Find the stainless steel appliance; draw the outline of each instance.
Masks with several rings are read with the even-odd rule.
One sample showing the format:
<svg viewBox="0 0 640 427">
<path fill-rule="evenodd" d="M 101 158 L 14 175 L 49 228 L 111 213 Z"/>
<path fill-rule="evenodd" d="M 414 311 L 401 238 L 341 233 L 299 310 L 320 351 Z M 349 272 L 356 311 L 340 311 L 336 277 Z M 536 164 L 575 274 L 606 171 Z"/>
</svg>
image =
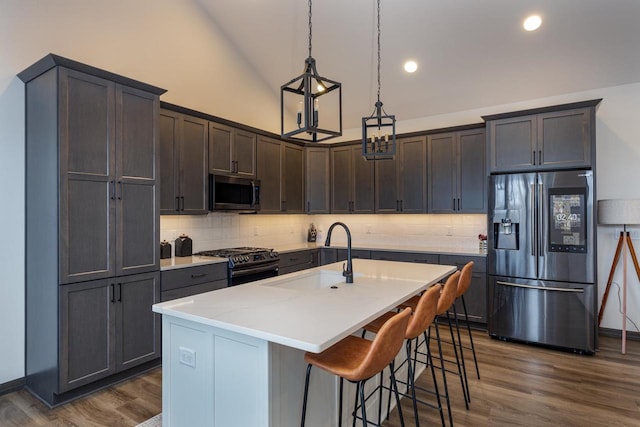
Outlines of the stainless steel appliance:
<svg viewBox="0 0 640 427">
<path fill-rule="evenodd" d="M 229 211 L 233 211 L 249 213 L 254 213 L 260 210 L 260 180 L 241 177 L 235 177 L 209 174 L 209 210 Z"/>
<path fill-rule="evenodd" d="M 228 258 L 228 286 L 233 286 L 278 275 L 279 263 L 279 255 L 275 250 L 264 248 L 243 247 L 231 248 L 201 251 L 194 255 Z"/>
<path fill-rule="evenodd" d="M 567 171 L 491 175 L 488 241 L 489 307 L 488 329 L 491 336 L 559 347 L 587 353 L 595 352 L 597 332 L 596 246 L 594 222 L 594 186 L 592 170 Z"/>
</svg>

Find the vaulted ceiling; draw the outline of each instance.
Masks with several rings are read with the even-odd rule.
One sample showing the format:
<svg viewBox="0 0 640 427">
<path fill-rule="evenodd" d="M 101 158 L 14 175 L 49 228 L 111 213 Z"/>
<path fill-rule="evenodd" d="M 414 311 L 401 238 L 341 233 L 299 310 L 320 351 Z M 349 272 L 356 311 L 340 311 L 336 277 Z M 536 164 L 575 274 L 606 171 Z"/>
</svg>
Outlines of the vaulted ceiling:
<svg viewBox="0 0 640 427">
<path fill-rule="evenodd" d="M 406 120 L 640 81 L 640 0 L 381 0 L 382 101 L 388 113 L 396 115 L 398 120 Z M 303 0 L 196 0 L 203 10 L 278 97 L 281 85 L 302 73 L 308 50 L 308 2 Z M 344 128 L 357 128 L 362 117 L 370 114 L 376 99 L 376 0 L 317 0 L 313 3 L 312 26 L 312 52 L 321 75 L 341 82 L 343 87 Z M 522 20 L 532 12 L 541 15 L 543 22 L 539 30 L 529 33 L 522 29 Z M 406 74 L 401 65 L 409 58 L 416 60 L 420 67 L 415 74 Z"/>
</svg>

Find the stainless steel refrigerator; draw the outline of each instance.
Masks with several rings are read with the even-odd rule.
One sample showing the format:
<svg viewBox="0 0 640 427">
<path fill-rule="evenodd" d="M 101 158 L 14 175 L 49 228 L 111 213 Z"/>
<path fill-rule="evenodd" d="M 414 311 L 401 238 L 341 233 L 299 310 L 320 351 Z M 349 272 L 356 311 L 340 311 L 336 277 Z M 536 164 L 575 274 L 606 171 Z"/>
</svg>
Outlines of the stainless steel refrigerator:
<svg viewBox="0 0 640 427">
<path fill-rule="evenodd" d="M 489 275 L 488 292 L 489 306 L 488 329 L 491 336 L 547 345 L 592 354 L 596 348 L 597 330 L 596 245 L 594 219 L 594 187 L 592 171 L 588 170 L 491 175 L 488 233 L 488 269 Z"/>
</svg>

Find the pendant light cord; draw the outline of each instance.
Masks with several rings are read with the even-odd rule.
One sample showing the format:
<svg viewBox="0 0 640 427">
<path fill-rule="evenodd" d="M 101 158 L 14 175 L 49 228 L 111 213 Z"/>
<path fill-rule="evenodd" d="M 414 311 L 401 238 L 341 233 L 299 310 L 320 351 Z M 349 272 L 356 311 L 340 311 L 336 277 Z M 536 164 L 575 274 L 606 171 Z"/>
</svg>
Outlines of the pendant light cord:
<svg viewBox="0 0 640 427">
<path fill-rule="evenodd" d="M 309 10 L 308 13 L 308 24 L 309 30 L 308 43 L 309 57 L 312 57 L 312 0 L 309 0 L 308 3 Z"/>
<path fill-rule="evenodd" d="M 377 0 L 377 62 L 378 60 L 377 69 L 377 77 L 378 77 L 377 81 L 378 85 L 377 98 L 378 102 L 380 101 L 381 83 L 381 60 L 380 37 L 380 0 Z"/>
</svg>

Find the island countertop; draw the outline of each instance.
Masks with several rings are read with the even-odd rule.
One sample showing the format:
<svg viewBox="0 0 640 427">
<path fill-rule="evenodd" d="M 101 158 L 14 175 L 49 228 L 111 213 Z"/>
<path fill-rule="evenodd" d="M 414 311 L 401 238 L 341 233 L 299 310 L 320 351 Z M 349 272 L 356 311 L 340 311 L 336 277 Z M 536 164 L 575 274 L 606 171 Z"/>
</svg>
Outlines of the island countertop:
<svg viewBox="0 0 640 427">
<path fill-rule="evenodd" d="M 358 259 L 353 259 L 354 284 L 346 284 L 342 274 L 343 261 L 298 272 L 157 304 L 152 307 L 155 312 L 250 336 L 305 351 L 320 352 L 357 330 L 381 314 L 394 308 L 398 304 L 442 279 L 457 269 L 453 266 Z"/>
</svg>

